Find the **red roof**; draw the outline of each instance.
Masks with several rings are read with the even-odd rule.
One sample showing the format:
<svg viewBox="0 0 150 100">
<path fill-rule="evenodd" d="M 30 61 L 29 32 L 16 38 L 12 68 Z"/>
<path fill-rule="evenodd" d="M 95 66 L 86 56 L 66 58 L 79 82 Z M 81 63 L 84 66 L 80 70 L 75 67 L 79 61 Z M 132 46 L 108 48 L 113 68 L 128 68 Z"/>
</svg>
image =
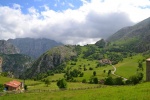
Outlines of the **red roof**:
<svg viewBox="0 0 150 100">
<path fill-rule="evenodd" d="M 7 83 L 4 84 L 4 85 L 16 88 L 17 87 L 21 85 L 21 82 L 19 82 L 14 80 L 12 81 L 11 81 Z"/>
</svg>

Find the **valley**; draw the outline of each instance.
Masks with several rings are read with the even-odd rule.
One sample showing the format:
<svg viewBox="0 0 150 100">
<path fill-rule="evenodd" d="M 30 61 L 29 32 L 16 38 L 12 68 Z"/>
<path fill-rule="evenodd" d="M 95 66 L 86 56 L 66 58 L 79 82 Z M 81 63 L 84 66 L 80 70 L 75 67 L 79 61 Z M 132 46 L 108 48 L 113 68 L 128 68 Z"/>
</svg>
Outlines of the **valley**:
<svg viewBox="0 0 150 100">
<path fill-rule="evenodd" d="M 146 71 L 146 59 L 150 57 L 149 42 L 149 31 L 148 29 L 149 25 L 148 23 L 150 18 L 149 18 L 133 26 L 121 29 L 109 38 L 105 40 L 101 39 L 94 44 L 88 44 L 83 46 L 77 45 L 69 45 L 55 44 L 59 46 L 51 45 L 54 47 L 49 49 L 43 46 L 48 43 L 39 42 L 35 45 L 35 39 L 32 45 L 36 46 L 31 49 L 28 45 L 29 43 L 23 45 L 19 44 L 26 52 L 25 48 L 32 52 L 25 54 L 23 52 L 19 53 L 17 47 L 11 44 L 6 41 L 2 41 L 2 46 L 1 50 L 0 55 L 3 59 L 2 67 L 2 72 L 0 75 L 0 99 L 13 100 L 23 100 L 30 99 L 28 100 L 44 99 L 42 100 L 51 99 L 75 100 L 92 99 L 90 100 L 100 99 L 109 100 L 107 99 L 116 100 L 124 99 L 133 100 L 144 100 L 150 97 L 148 94 L 150 93 L 149 84 L 146 79 Z M 3 86 L 6 82 L 16 80 L 24 83 L 25 92 L 16 91 L 8 92 L 3 89 Z M 37 49 L 37 46 L 39 51 L 41 50 L 40 55 L 29 55 Z M 32 41 L 34 39 L 28 39 Z M 20 41 L 15 43 L 21 43 Z M 38 47 L 38 43 L 40 46 Z M 10 41 L 14 40 L 9 40 Z"/>
</svg>

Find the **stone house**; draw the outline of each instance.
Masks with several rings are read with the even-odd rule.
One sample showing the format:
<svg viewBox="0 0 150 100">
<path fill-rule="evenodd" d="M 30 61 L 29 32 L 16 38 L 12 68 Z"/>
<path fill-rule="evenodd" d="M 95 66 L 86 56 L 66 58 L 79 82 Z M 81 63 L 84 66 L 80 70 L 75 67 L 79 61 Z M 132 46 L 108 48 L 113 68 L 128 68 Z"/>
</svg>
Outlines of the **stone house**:
<svg viewBox="0 0 150 100">
<path fill-rule="evenodd" d="M 8 82 L 4 84 L 4 86 L 7 92 L 8 91 L 18 91 L 23 89 L 23 83 L 15 80 Z"/>
</svg>

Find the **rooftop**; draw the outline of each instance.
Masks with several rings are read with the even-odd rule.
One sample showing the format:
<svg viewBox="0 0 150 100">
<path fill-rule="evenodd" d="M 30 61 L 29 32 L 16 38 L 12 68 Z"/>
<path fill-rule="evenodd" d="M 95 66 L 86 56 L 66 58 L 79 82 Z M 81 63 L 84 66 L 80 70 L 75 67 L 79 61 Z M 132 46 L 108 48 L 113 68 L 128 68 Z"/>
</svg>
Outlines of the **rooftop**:
<svg viewBox="0 0 150 100">
<path fill-rule="evenodd" d="M 8 82 L 3 85 L 5 85 L 13 87 L 17 87 L 21 85 L 21 82 L 14 80 L 9 82 Z"/>
</svg>

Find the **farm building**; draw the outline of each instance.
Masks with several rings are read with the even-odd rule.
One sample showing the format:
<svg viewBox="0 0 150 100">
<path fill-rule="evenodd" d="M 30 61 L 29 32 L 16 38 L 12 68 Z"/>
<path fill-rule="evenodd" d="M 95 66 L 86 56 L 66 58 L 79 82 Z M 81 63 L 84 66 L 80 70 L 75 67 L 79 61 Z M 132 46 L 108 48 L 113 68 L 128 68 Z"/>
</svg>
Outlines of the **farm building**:
<svg viewBox="0 0 150 100">
<path fill-rule="evenodd" d="M 5 89 L 8 91 L 13 91 L 13 90 L 17 91 L 23 89 L 23 87 L 22 89 L 23 85 L 22 82 L 21 82 L 14 80 L 9 82 L 8 82 L 4 84 Z"/>
</svg>

